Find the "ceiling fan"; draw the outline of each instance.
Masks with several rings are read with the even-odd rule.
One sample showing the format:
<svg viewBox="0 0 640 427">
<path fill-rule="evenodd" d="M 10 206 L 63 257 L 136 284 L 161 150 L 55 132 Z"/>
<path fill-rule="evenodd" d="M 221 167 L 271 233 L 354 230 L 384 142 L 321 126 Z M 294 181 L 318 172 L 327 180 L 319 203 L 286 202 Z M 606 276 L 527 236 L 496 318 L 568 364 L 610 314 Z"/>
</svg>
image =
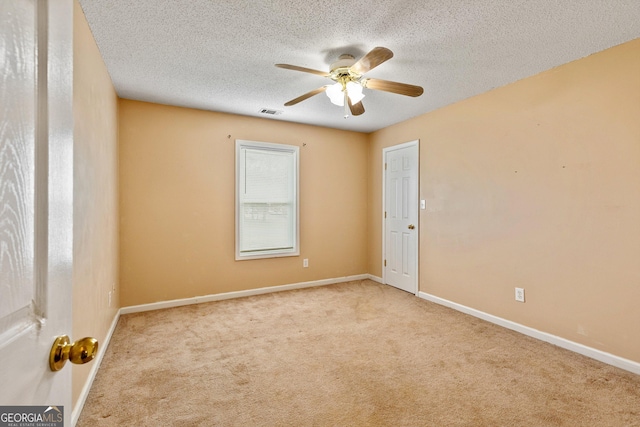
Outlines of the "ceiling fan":
<svg viewBox="0 0 640 427">
<path fill-rule="evenodd" d="M 325 91 L 333 104 L 345 107 L 345 118 L 349 117 L 349 112 L 355 116 L 363 114 L 365 110 L 361 100 L 365 96 L 362 92 L 362 88 L 384 91 L 414 97 L 420 96 L 423 92 L 423 88 L 419 86 L 378 79 L 362 77 L 364 74 L 393 57 L 393 51 L 383 47 L 376 47 L 361 58 L 356 62 L 354 56 L 347 54 L 341 55 L 337 61 L 331 64 L 329 72 L 321 71 L 288 64 L 275 64 L 277 67 L 314 74 L 331 79 L 336 83 L 322 86 L 287 102 L 284 106 L 291 106 Z"/>
</svg>

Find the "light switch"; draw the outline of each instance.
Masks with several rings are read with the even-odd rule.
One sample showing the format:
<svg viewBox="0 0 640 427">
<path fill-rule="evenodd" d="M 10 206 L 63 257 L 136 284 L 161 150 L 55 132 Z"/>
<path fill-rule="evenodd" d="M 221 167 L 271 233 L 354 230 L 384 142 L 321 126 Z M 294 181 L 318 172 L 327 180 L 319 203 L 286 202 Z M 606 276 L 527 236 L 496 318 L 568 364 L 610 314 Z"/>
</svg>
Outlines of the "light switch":
<svg viewBox="0 0 640 427">
<path fill-rule="evenodd" d="M 425 210 L 426 208 L 426 200 L 422 199 L 421 201 L 420 199 L 420 209 Z"/>
</svg>

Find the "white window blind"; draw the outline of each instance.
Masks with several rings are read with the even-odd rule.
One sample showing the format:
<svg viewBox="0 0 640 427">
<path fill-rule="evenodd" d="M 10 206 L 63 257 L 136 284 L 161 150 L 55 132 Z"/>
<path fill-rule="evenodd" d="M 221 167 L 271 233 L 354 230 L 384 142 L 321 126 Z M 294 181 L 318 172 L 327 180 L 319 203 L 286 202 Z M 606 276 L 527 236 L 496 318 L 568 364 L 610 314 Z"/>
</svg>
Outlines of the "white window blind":
<svg viewBox="0 0 640 427">
<path fill-rule="evenodd" d="M 237 140 L 236 148 L 236 259 L 243 259 L 298 255 L 298 151 L 298 147 L 287 145 Z"/>
</svg>

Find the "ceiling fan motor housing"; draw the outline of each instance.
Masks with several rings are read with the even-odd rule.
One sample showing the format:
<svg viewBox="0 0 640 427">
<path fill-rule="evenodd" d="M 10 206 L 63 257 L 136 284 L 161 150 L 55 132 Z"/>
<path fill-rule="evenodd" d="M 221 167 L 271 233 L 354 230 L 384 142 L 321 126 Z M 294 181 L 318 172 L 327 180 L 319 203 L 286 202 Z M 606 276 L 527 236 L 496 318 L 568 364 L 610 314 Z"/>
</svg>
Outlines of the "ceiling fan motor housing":
<svg viewBox="0 0 640 427">
<path fill-rule="evenodd" d="M 354 56 L 347 54 L 342 54 L 337 61 L 331 64 L 330 69 L 330 77 L 332 80 L 346 84 L 346 82 L 351 81 L 357 82 L 361 76 L 353 71 L 350 67 L 356 62 Z"/>
</svg>

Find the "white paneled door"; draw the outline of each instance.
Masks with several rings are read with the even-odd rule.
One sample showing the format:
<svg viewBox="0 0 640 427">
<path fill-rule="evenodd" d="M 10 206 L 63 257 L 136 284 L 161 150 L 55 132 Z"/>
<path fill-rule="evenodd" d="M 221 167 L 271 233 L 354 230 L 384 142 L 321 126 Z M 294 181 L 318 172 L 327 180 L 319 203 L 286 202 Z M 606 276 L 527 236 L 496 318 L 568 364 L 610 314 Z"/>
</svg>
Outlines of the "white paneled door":
<svg viewBox="0 0 640 427">
<path fill-rule="evenodd" d="M 417 295 L 418 285 L 417 269 L 418 257 L 418 172 L 419 141 L 415 141 L 388 148 L 383 151 L 384 157 L 384 242 L 383 278 L 385 283 Z"/>
<path fill-rule="evenodd" d="M 0 5 L 0 364 L 0 405 L 63 406 L 65 425 L 70 425 L 71 403 L 71 367 L 54 373 L 49 366 L 49 355 L 56 335 L 71 334 L 73 183 L 72 45 L 73 2 L 69 0 L 1 0 Z"/>
</svg>

